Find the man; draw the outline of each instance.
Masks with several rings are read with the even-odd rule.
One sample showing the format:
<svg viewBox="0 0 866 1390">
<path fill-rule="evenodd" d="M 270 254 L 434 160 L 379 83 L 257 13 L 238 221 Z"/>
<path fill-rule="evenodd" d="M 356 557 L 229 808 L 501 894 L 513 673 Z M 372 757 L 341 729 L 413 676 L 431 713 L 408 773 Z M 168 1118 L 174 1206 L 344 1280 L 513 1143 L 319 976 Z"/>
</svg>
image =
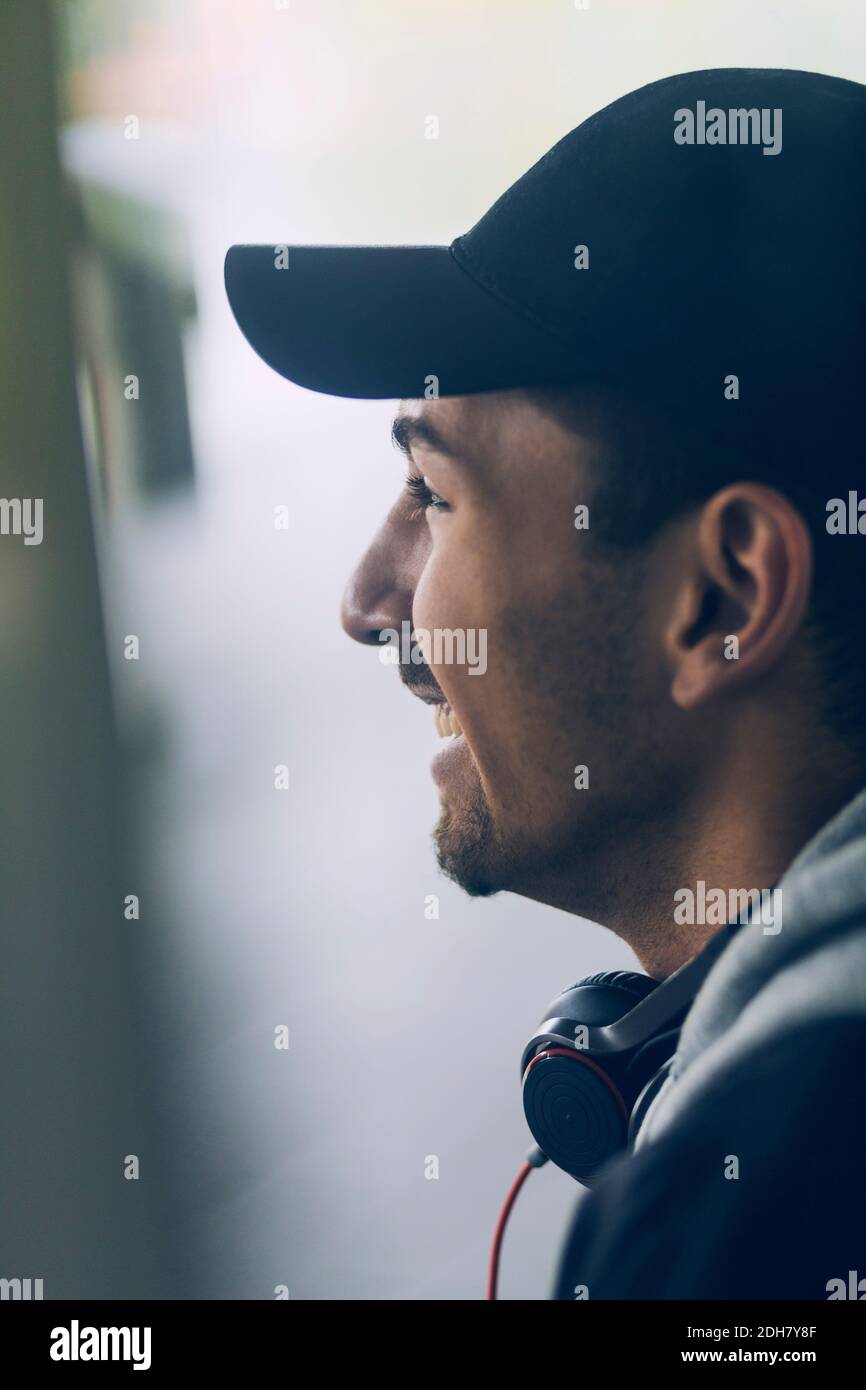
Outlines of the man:
<svg viewBox="0 0 866 1390">
<path fill-rule="evenodd" d="M 607 1008 L 611 990 L 632 998 L 584 1023 L 603 1029 L 631 1011 L 629 1029 L 667 998 L 674 1003 L 618 1059 L 598 1032 L 581 1058 L 580 1012 L 553 1016 L 523 1060 L 526 1113 L 544 1152 L 592 1186 L 579 1204 L 554 1289 L 555 1298 L 866 1297 L 863 1088 L 866 1053 L 866 569 L 863 371 L 866 347 L 866 87 L 812 73 L 736 69 L 681 74 L 633 92 L 573 130 L 449 248 L 232 247 L 226 261 L 226 285 L 237 320 L 256 350 L 283 375 L 313 389 L 351 396 L 400 398 L 393 433 L 409 475 L 346 590 L 343 621 L 350 635 L 373 646 L 410 625 L 427 660 L 400 665 L 408 689 L 431 704 L 445 743 L 432 768 L 442 805 L 435 836 L 439 865 L 472 895 L 509 890 L 601 922 L 629 943 L 648 975 L 589 982 Z M 485 633 L 486 669 L 437 653 L 432 634 Z M 574 1076 L 595 1086 L 614 1119 L 588 1108 L 576 1127 Z M 635 1056 L 667 1038 L 672 1054 L 634 1077 Z M 526 1099 L 530 1079 L 554 1109 L 552 1120 Z M 584 1122 L 602 1147 L 580 1167 Z"/>
</svg>

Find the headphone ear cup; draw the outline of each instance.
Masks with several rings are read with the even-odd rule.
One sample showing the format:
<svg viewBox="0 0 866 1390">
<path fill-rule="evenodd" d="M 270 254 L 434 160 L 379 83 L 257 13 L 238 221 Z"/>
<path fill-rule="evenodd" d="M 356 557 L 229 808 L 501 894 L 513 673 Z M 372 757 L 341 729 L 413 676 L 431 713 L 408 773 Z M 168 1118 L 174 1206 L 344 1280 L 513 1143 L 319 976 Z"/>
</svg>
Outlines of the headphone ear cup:
<svg viewBox="0 0 866 1390">
<path fill-rule="evenodd" d="M 552 1047 L 537 1054 L 527 1068 L 523 1083 L 523 1105 L 528 1126 L 543 1153 L 559 1167 L 584 1184 L 590 1185 L 592 1177 L 605 1162 L 627 1146 L 629 1110 L 616 1084 L 598 1062 L 581 1052 Z"/>
<path fill-rule="evenodd" d="M 590 1185 L 593 1176 L 606 1161 L 627 1147 L 630 1106 L 610 1069 L 577 1046 L 570 1048 L 534 1038 L 524 1051 L 522 1063 L 523 1105 L 527 1123 L 540 1149 L 554 1163 L 582 1183 Z M 602 1026 L 620 1019 L 656 988 L 658 982 L 636 972 L 608 971 L 589 976 L 569 988 L 548 1006 L 545 1017 L 577 1025 Z"/>
<path fill-rule="evenodd" d="M 579 981 L 563 993 L 568 994 L 573 990 L 597 986 L 618 991 L 623 995 L 623 1013 L 629 1006 L 629 1002 L 633 1006 L 655 990 L 658 986 L 659 982 L 646 975 L 633 971 L 620 970 L 598 972 Z"/>
</svg>

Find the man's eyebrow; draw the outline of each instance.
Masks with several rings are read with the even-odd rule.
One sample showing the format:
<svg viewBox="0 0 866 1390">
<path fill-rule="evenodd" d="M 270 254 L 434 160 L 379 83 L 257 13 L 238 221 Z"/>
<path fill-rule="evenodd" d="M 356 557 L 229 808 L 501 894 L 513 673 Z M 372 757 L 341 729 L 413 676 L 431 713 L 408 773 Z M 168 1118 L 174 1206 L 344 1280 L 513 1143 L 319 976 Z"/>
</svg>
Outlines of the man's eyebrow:
<svg viewBox="0 0 866 1390">
<path fill-rule="evenodd" d="M 392 423 L 391 432 L 392 441 L 401 452 L 410 457 L 413 444 L 420 443 L 437 452 L 450 457 L 456 457 L 457 453 L 453 446 L 449 444 L 434 426 L 426 420 L 407 415 L 398 415 Z"/>
</svg>

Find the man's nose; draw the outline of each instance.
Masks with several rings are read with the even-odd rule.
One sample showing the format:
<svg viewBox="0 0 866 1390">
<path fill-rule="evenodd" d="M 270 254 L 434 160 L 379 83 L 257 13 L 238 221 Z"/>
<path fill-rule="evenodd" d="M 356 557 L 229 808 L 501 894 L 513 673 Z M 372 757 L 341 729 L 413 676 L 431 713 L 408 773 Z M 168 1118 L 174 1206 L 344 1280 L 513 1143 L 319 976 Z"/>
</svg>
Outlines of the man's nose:
<svg viewBox="0 0 866 1390">
<path fill-rule="evenodd" d="M 400 634 L 402 621 L 411 621 L 413 593 L 404 576 L 400 575 L 385 543 L 377 537 L 349 578 L 343 596 L 341 608 L 341 624 L 349 636 L 362 643 L 378 645 L 380 640 L 379 634 L 385 629 L 393 629 Z"/>
</svg>

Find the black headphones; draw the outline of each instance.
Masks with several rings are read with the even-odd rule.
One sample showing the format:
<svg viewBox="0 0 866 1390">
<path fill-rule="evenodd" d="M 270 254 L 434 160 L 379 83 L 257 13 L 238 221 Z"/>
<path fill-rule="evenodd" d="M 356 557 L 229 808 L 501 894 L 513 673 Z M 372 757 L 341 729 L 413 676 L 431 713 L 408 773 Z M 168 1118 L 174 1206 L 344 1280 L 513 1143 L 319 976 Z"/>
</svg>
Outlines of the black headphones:
<svg viewBox="0 0 866 1390">
<path fill-rule="evenodd" d="M 549 1005 L 536 1032 L 524 1050 L 520 1068 L 525 1116 L 541 1153 L 585 1186 L 591 1186 L 595 1172 L 616 1153 L 631 1148 L 650 1104 L 666 1078 L 678 1044 L 680 1028 L 697 991 L 732 933 L 741 924 L 733 923 L 712 937 L 703 950 L 662 982 L 627 970 L 592 975 L 569 988 Z"/>
</svg>

